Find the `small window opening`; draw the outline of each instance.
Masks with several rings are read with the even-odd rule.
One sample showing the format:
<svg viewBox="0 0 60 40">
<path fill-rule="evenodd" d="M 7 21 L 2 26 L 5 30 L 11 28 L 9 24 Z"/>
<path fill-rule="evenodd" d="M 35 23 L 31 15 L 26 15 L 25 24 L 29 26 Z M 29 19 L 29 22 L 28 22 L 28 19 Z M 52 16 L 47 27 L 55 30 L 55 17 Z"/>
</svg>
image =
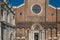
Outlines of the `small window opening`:
<svg viewBox="0 0 60 40">
<path fill-rule="evenodd" d="M 54 13 L 50 14 L 53 16 L 54 16 Z"/>
<path fill-rule="evenodd" d="M 22 13 L 19 14 L 22 15 Z"/>
</svg>

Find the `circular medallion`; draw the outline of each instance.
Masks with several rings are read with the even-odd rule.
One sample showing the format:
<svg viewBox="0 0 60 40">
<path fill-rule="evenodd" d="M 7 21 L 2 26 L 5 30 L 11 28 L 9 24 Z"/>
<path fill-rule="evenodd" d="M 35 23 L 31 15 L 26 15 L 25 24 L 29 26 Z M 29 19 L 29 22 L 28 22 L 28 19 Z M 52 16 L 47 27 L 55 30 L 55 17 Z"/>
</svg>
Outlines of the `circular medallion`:
<svg viewBox="0 0 60 40">
<path fill-rule="evenodd" d="M 32 7 L 32 11 L 36 14 L 39 14 L 41 10 L 41 9 L 40 5 L 35 5 Z"/>
</svg>

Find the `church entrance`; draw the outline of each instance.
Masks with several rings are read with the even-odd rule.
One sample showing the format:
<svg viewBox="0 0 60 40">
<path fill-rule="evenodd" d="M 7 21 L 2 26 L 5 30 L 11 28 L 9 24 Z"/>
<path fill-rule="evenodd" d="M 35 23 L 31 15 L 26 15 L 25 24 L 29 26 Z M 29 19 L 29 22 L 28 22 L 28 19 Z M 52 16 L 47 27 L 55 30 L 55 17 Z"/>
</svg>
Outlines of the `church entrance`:
<svg viewBox="0 0 60 40">
<path fill-rule="evenodd" d="M 43 27 L 39 24 L 34 24 L 31 28 L 31 30 L 29 30 L 29 40 L 45 40 L 45 31 Z"/>
</svg>

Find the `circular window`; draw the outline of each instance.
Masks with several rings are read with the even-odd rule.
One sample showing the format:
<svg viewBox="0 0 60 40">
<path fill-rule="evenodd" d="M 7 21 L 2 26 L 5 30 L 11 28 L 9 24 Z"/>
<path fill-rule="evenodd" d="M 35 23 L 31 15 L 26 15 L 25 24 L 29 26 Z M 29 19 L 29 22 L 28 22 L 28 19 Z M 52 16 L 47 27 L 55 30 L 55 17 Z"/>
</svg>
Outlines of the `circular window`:
<svg viewBox="0 0 60 40">
<path fill-rule="evenodd" d="M 35 5 L 32 7 L 32 11 L 37 14 L 39 14 L 41 10 L 41 9 L 40 5 Z"/>
</svg>

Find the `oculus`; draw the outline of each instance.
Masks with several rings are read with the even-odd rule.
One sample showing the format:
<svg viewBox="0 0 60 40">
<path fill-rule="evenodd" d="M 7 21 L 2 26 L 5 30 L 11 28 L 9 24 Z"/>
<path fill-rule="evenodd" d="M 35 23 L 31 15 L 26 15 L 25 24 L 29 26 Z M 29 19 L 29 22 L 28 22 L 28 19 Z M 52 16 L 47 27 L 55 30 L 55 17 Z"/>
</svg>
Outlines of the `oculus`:
<svg viewBox="0 0 60 40">
<path fill-rule="evenodd" d="M 41 10 L 41 6 L 36 4 L 36 6 L 35 4 L 32 8 L 32 10 L 35 14 L 39 14 Z"/>
</svg>

